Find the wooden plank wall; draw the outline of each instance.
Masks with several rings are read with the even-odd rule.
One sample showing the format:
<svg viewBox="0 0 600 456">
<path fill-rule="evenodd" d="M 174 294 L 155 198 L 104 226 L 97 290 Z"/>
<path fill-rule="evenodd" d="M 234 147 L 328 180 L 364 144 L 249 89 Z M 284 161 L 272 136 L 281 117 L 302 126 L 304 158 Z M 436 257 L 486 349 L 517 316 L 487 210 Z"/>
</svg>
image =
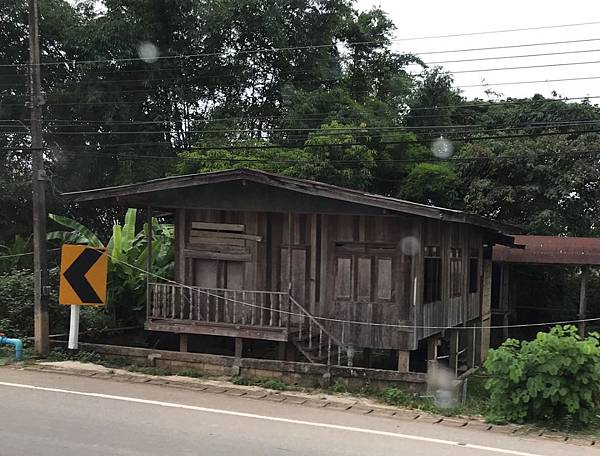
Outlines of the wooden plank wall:
<svg viewBox="0 0 600 456">
<path fill-rule="evenodd" d="M 425 221 L 423 231 L 423 246 L 440 246 L 442 262 L 442 295 L 440 301 L 423 304 L 418 326 L 433 327 L 457 326 L 478 317 L 480 313 L 480 301 L 481 291 L 479 285 L 476 293 L 469 293 L 469 262 L 472 249 L 477 249 L 478 255 L 478 277 L 480 278 L 483 272 L 483 237 L 480 230 L 468 225 L 436 221 Z M 452 296 L 451 269 L 450 265 L 451 261 L 450 255 L 451 249 L 461 249 L 460 286 L 460 296 Z M 441 332 L 441 329 L 425 328 L 418 331 L 418 338 L 422 339 Z"/>
<path fill-rule="evenodd" d="M 194 285 L 193 258 L 189 256 L 189 240 L 193 222 L 240 224 L 244 226 L 243 234 L 261 236 L 261 242 L 247 240 L 243 245 L 249 256 L 243 260 L 243 287 L 247 290 L 288 291 L 288 254 L 290 246 L 292 253 L 292 289 L 294 297 L 315 315 L 335 319 L 410 326 L 436 326 L 457 325 L 479 316 L 480 292 L 468 294 L 468 267 L 471 248 L 477 248 L 480 256 L 478 264 L 481 273 L 483 265 L 482 250 L 482 233 L 477 229 L 466 225 L 406 216 L 361 216 L 292 214 L 290 227 L 287 214 L 231 211 L 197 210 L 179 210 L 177 216 L 176 235 L 177 239 L 176 274 L 179 281 Z M 360 299 L 336 300 L 335 288 L 337 257 L 347 255 L 356 259 L 368 256 L 373 253 L 376 262 L 379 254 L 392 260 L 392 283 L 390 300 L 374 299 L 367 302 Z M 340 340 L 342 333 L 358 347 L 384 348 L 408 350 L 415 349 L 418 340 L 439 332 L 439 330 L 401 330 L 376 326 L 327 324 Z M 424 246 L 439 246 L 442 259 L 442 298 L 439 302 L 422 304 L 423 290 L 423 250 Z M 462 249 L 461 282 L 461 297 L 450 297 L 450 248 Z M 369 264 L 365 259 L 360 264 Z"/>
</svg>

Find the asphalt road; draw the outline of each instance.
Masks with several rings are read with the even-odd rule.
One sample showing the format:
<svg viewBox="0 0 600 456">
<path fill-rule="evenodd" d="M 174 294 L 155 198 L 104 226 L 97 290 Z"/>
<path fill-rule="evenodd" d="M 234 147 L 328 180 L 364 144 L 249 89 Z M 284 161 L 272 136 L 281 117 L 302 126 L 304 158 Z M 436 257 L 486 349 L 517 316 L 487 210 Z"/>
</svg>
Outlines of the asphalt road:
<svg viewBox="0 0 600 456">
<path fill-rule="evenodd" d="M 140 455 L 242 455 L 246 456 L 283 455 L 427 455 L 554 455 L 575 454 L 582 456 L 599 454 L 598 450 L 551 441 L 520 438 L 506 435 L 402 421 L 397 419 L 359 415 L 343 412 L 185 390 L 149 384 L 136 384 L 5 368 L 0 368 L 0 456 Z"/>
</svg>

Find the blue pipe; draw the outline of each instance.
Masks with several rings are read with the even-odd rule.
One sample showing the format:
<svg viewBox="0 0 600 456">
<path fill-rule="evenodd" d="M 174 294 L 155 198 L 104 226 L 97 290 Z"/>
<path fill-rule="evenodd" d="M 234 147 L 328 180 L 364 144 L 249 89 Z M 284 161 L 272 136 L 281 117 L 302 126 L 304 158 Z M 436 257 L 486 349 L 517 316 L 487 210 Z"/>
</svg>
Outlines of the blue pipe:
<svg viewBox="0 0 600 456">
<path fill-rule="evenodd" d="M 22 360 L 23 350 L 23 342 L 19 339 L 15 339 L 9 338 L 5 336 L 0 336 L 0 345 L 11 345 L 15 347 L 15 356 L 17 361 L 21 361 Z"/>
</svg>

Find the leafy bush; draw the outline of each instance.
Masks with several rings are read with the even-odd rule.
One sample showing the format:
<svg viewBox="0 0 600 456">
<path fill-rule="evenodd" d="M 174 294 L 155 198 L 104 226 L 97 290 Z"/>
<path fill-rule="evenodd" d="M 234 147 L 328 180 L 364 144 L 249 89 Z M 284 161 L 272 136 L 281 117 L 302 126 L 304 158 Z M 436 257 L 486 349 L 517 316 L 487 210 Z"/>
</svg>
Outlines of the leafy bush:
<svg viewBox="0 0 600 456">
<path fill-rule="evenodd" d="M 137 209 L 128 209 L 123 225 L 117 223 L 113 227 L 113 235 L 105 245 L 92 230 L 75 220 L 53 214 L 49 215 L 53 221 L 70 229 L 65 231 L 48 232 L 47 240 L 63 243 L 86 244 L 95 247 L 106 247 L 109 253 L 108 302 L 105 312 L 112 312 L 112 322 L 109 326 L 115 326 L 140 323 L 143 319 L 142 311 L 145 307 L 146 299 L 146 274 L 148 250 L 146 233 L 148 229 L 146 222 L 138 232 Z M 158 219 L 152 218 L 152 272 L 160 277 L 172 278 L 174 263 L 174 225 L 159 223 Z M 101 317 L 97 311 L 94 315 Z M 100 323 L 105 323 L 100 317 Z"/>
<path fill-rule="evenodd" d="M 330 386 L 330 390 L 335 393 L 347 393 L 348 391 L 348 387 L 346 383 L 342 380 L 340 379 L 336 379 L 334 383 Z"/>
<path fill-rule="evenodd" d="M 0 275 L 0 330 L 12 337 L 21 337 L 32 336 L 34 320 L 33 315 L 34 302 L 33 287 L 33 274 L 31 270 L 15 270 Z M 53 269 L 50 273 L 50 283 L 49 316 L 51 333 L 64 332 L 68 327 L 68 308 L 57 305 L 58 277 L 58 271 Z"/>
<path fill-rule="evenodd" d="M 540 332 L 532 342 L 508 339 L 497 350 L 491 350 L 485 363 L 485 367 L 490 377 L 485 386 L 491 392 L 490 403 L 491 417 L 494 421 L 533 422 L 542 422 L 577 427 L 591 425 L 595 418 L 595 412 L 600 404 L 600 334 L 592 333 L 585 339 L 580 338 L 574 326 L 556 326 L 548 333 Z"/>
</svg>

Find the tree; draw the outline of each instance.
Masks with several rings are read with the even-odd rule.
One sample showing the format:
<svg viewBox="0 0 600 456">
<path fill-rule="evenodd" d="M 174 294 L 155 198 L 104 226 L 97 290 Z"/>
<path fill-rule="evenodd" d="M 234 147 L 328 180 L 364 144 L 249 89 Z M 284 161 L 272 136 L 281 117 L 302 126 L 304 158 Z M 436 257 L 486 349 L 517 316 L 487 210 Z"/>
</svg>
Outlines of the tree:
<svg viewBox="0 0 600 456">
<path fill-rule="evenodd" d="M 447 165 L 443 163 L 421 163 L 414 166 L 408 175 L 403 185 L 399 196 L 407 200 L 432 205 L 455 208 L 460 204 L 459 199 L 459 181 L 454 171 Z"/>
<path fill-rule="evenodd" d="M 368 147 L 368 133 L 359 126 L 343 125 L 333 121 L 329 124 L 323 125 L 318 131 L 312 132 L 304 143 L 304 147 L 289 148 L 274 145 L 265 141 L 244 142 L 227 149 L 214 149 L 193 151 L 180 154 L 176 170 L 178 174 L 213 171 L 225 169 L 247 167 L 307 179 L 316 180 L 350 188 L 367 189 L 372 179 L 372 173 L 375 168 L 375 152 Z"/>
<path fill-rule="evenodd" d="M 600 135 L 588 134 L 573 138 L 562 136 L 549 136 L 518 139 L 498 139 L 467 144 L 460 150 L 460 157 L 474 160 L 461 162 L 457 167 L 457 172 L 463 188 L 465 207 L 475 213 L 520 227 L 527 232 L 538 234 L 582 236 L 596 236 L 599 232 L 600 213 L 597 203 L 600 199 L 600 161 L 597 154 L 600 149 Z"/>
</svg>

